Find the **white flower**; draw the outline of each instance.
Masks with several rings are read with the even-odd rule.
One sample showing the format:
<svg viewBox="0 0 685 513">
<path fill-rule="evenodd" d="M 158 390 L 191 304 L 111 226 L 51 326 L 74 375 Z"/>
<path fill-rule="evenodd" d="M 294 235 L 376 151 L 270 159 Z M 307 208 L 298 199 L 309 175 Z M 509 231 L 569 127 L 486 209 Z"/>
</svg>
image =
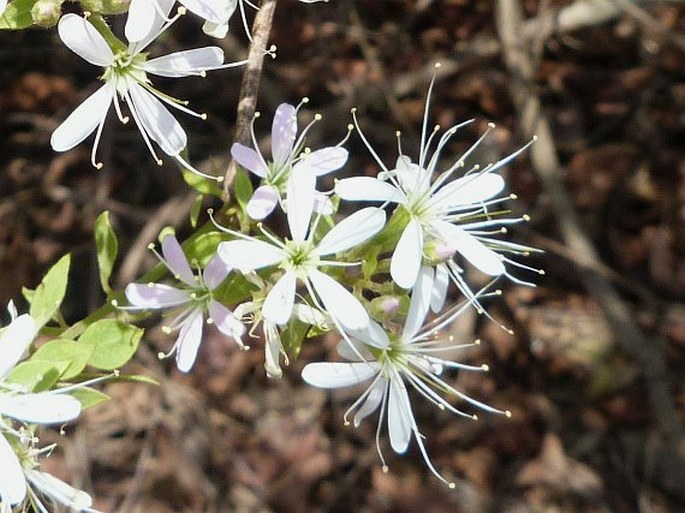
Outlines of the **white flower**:
<svg viewBox="0 0 685 513">
<path fill-rule="evenodd" d="M 96 28 L 86 19 L 74 14 L 67 14 L 60 19 L 58 30 L 61 39 L 72 51 L 92 64 L 103 67 L 104 73 L 101 78 L 105 83 L 81 104 L 52 134 L 51 141 L 52 148 L 57 151 L 66 151 L 77 145 L 95 131 L 96 135 L 91 155 L 91 161 L 96 168 L 103 165 L 96 160 L 97 148 L 108 111 L 113 103 L 120 120 L 125 123 L 129 120 L 122 114 L 119 97 L 127 104 L 134 120 L 149 150 L 157 162 L 162 164 L 150 141 L 155 141 L 164 153 L 175 158 L 183 166 L 202 175 L 183 159 L 180 154 L 187 144 L 187 137 L 184 130 L 164 105 L 165 103 L 179 110 L 204 119 L 206 115 L 196 113 L 184 106 L 184 102 L 171 98 L 153 88 L 147 74 L 169 77 L 182 77 L 194 75 L 203 75 L 206 71 L 231 66 L 231 64 L 224 65 L 224 53 L 219 47 L 206 47 L 178 52 L 148 60 L 144 49 L 179 16 L 161 25 L 157 23 L 142 41 L 129 44 L 126 48 L 114 51 Z"/>
<path fill-rule="evenodd" d="M 311 385 L 326 388 L 340 388 L 359 384 L 371 380 L 366 390 L 345 413 L 345 423 L 349 413 L 355 412 L 353 423 L 357 427 L 362 420 L 380 407 L 376 443 L 384 468 L 387 468 L 381 452 L 379 437 L 383 420 L 387 411 L 387 426 L 391 446 L 396 453 L 404 453 L 413 434 L 428 467 L 442 481 L 452 486 L 434 467 L 424 445 L 424 437 L 420 432 L 413 414 L 407 390 L 407 384 L 439 408 L 469 418 L 475 418 L 452 405 L 441 393 L 455 397 L 486 411 L 510 415 L 473 399 L 456 389 L 440 376 L 445 368 L 452 368 L 478 371 L 487 370 L 487 366 L 474 367 L 446 360 L 437 356 L 439 352 L 467 346 L 440 346 L 436 336 L 440 329 L 448 325 L 464 310 L 465 306 L 456 309 L 439 318 L 436 323 L 421 328 L 428 309 L 433 288 L 433 276 L 428 268 L 420 272 L 413 290 L 408 314 L 402 332 L 396 335 L 390 335 L 378 324 L 372 320 L 367 329 L 349 333 L 358 350 L 352 352 L 348 344 L 339 344 L 338 352 L 352 362 L 331 362 L 313 363 L 306 365 L 302 372 L 303 379 Z M 360 352 L 365 359 L 359 358 Z"/>
<path fill-rule="evenodd" d="M 238 143 L 234 143 L 231 148 L 231 154 L 237 163 L 262 179 L 262 184 L 254 193 L 247 206 L 247 213 L 252 219 L 261 220 L 268 216 L 285 193 L 294 170 L 305 166 L 318 177 L 339 169 L 347 162 L 348 152 L 339 146 L 325 148 L 309 153 L 301 153 L 307 131 L 321 116 L 316 116 L 313 122 L 304 129 L 298 139 L 297 134 L 297 108 L 285 102 L 278 106 L 273 119 L 271 137 L 271 160 L 267 160 L 261 152 Z M 315 210 L 327 214 L 332 213 L 332 205 L 326 196 L 316 191 Z M 251 130 L 254 148 L 258 148 L 253 120 Z M 305 97 L 303 103 L 308 102 Z"/>
<path fill-rule="evenodd" d="M 338 323 L 346 328 L 357 329 L 365 327 L 369 321 L 369 316 L 360 301 L 339 283 L 318 268 L 327 266 L 350 265 L 322 258 L 351 248 L 365 241 L 379 231 L 385 223 L 385 214 L 383 210 L 371 207 L 360 210 L 337 224 L 318 242 L 313 240 L 315 230 L 309 228 L 315 200 L 315 174 L 304 166 L 293 171 L 288 186 L 287 202 L 288 206 L 287 218 L 292 239 L 284 242 L 268 234 L 268 241 L 258 240 L 224 228 L 228 232 L 243 239 L 220 243 L 218 253 L 227 266 L 238 269 L 245 273 L 272 266 L 278 266 L 284 271 L 265 299 L 262 309 L 264 318 L 278 325 L 285 325 L 291 316 L 295 300 L 297 280 L 303 282 L 316 307 L 328 313 L 338 328 Z"/>
<path fill-rule="evenodd" d="M 225 279 L 230 270 L 217 255 L 212 258 L 201 275 L 196 277 L 193 273 L 180 245 L 174 236 L 169 235 L 163 239 L 161 259 L 174 275 L 183 285 L 182 289 L 163 284 L 152 283 L 146 284 L 128 284 L 124 293 L 134 309 L 154 309 L 181 308 L 165 331 L 179 329 L 179 335 L 169 355 L 175 353 L 177 366 L 180 371 L 189 372 L 195 361 L 201 343 L 205 310 L 209 315 L 207 322 L 212 323 L 225 335 L 234 339 L 237 344 L 244 348 L 241 338 L 246 328 L 229 309 L 214 299 L 212 293 Z"/>
</svg>

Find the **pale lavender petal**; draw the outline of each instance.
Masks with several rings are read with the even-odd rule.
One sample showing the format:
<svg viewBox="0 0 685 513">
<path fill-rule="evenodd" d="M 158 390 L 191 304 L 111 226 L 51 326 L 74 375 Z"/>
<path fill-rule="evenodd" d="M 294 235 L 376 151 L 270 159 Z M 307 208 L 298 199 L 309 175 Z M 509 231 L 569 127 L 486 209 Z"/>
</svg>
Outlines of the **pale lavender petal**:
<svg viewBox="0 0 685 513">
<path fill-rule="evenodd" d="M 0 492 L 2 501 L 7 500 L 11 506 L 17 504 L 23 500 L 26 494 L 26 482 L 21 465 L 13 449 L 3 434 L 0 432 L 0 461 L 3 467 L 0 477 Z"/>
<path fill-rule="evenodd" d="M 240 166 L 262 178 L 266 177 L 268 173 L 268 170 L 265 166 L 263 158 L 253 149 L 239 143 L 234 143 L 231 148 L 231 155 Z"/>
<path fill-rule="evenodd" d="M 337 253 L 346 250 L 364 242 L 377 233 L 383 228 L 386 218 L 385 210 L 374 207 L 369 207 L 360 210 L 349 216 L 333 227 L 323 238 L 317 246 L 316 250 L 319 255 L 325 255 Z"/>
<path fill-rule="evenodd" d="M 114 56 L 110 47 L 102 36 L 93 25 L 84 18 L 75 14 L 71 13 L 63 16 L 60 20 L 58 26 L 58 32 L 61 40 L 68 48 L 85 60 L 97 66 L 107 67 L 112 64 L 114 60 Z"/>
<path fill-rule="evenodd" d="M 423 231 L 419 221 L 413 217 L 405 228 L 395 249 L 391 259 L 391 265 L 390 269 L 392 278 L 398 286 L 407 289 L 411 288 L 414 284 L 421 265 L 423 253 Z"/>
<path fill-rule="evenodd" d="M 290 173 L 287 185 L 287 219 L 293 242 L 302 243 L 306 238 L 313 210 L 314 202 L 315 182 L 316 178 L 313 173 L 301 168 L 302 169 L 295 169 Z"/>
<path fill-rule="evenodd" d="M 404 453 L 407 449 L 411 435 L 412 421 L 412 414 L 406 389 L 403 381 L 396 372 L 390 380 L 390 390 L 388 402 L 388 428 L 391 446 L 396 453 Z"/>
<path fill-rule="evenodd" d="M 177 368 L 182 372 L 186 373 L 190 371 L 195 362 L 202 338 L 203 322 L 203 312 L 199 309 L 192 312 L 185 320 L 181 326 L 179 336 L 176 342 L 176 358 Z"/>
<path fill-rule="evenodd" d="M 404 199 L 403 193 L 390 183 L 385 182 L 376 178 L 368 177 L 353 177 L 336 181 L 335 188 L 335 192 L 340 198 L 350 201 L 370 201 L 402 203 Z"/>
<path fill-rule="evenodd" d="M 237 240 L 219 243 L 217 253 L 228 267 L 237 269 L 244 273 L 270 266 L 278 263 L 285 259 L 287 255 L 281 248 L 260 240 L 255 239 L 253 240 Z"/>
<path fill-rule="evenodd" d="M 178 279 L 190 286 L 197 286 L 197 282 L 181 246 L 174 235 L 167 235 L 162 242 L 162 254 L 168 267 L 174 275 L 176 279 Z"/>
<path fill-rule="evenodd" d="M 280 166 L 287 161 L 292 151 L 297 131 L 296 108 L 288 103 L 282 103 L 277 109 L 274 115 L 272 126 L 271 142 L 272 148 L 272 156 L 274 163 Z"/>
<path fill-rule="evenodd" d="M 365 362 L 346 363 L 332 362 L 308 363 L 302 371 L 302 378 L 310 385 L 322 388 L 339 388 L 359 384 L 369 379 L 379 371 L 379 365 L 374 362 L 367 363 Z"/>
<path fill-rule="evenodd" d="M 217 253 L 210 259 L 203 272 L 203 280 L 205 285 L 211 290 L 212 290 L 221 284 L 227 276 L 231 270 L 231 267 L 227 266 Z"/>
<path fill-rule="evenodd" d="M 291 316 L 294 303 L 296 287 L 296 275 L 294 271 L 290 270 L 285 273 L 275 284 L 265 299 L 262 309 L 262 313 L 265 319 L 279 325 L 283 325 L 287 323 Z"/>
<path fill-rule="evenodd" d="M 278 191 L 270 185 L 263 185 L 256 189 L 253 194 L 247 205 L 246 210 L 249 217 L 255 220 L 261 220 L 267 217 L 274 209 L 280 198 Z"/>
<path fill-rule="evenodd" d="M 177 52 L 146 61 L 143 66 L 146 72 L 160 76 L 169 77 L 183 77 L 193 75 L 198 75 L 205 71 L 215 69 L 223 64 L 224 60 L 224 53 L 222 49 L 214 46 L 215 47 L 205 47 L 182 51 Z"/>
<path fill-rule="evenodd" d="M 328 147 L 313 152 L 304 156 L 295 166 L 295 168 L 306 167 L 317 176 L 321 176 L 339 169 L 344 166 L 348 158 L 348 152 L 344 148 L 336 147 Z"/>
<path fill-rule="evenodd" d="M 15 319 L 6 327 L 0 331 L 0 351 L 2 356 L 0 359 L 0 380 L 4 379 L 13 369 L 19 361 L 27 352 L 37 332 L 38 327 L 32 317 L 27 314 L 23 314 Z"/>
<path fill-rule="evenodd" d="M 212 299 L 208 305 L 208 313 L 214 324 L 222 333 L 234 339 L 240 345 L 242 345 L 241 338 L 245 331 L 245 327 L 234 315 L 229 309 L 222 304 Z"/>
<path fill-rule="evenodd" d="M 133 283 L 128 285 L 125 290 L 126 297 L 129 303 L 135 307 L 146 309 L 159 309 L 181 305 L 190 302 L 190 294 L 186 291 L 177 289 L 171 286 L 163 284 L 139 284 Z"/>
</svg>

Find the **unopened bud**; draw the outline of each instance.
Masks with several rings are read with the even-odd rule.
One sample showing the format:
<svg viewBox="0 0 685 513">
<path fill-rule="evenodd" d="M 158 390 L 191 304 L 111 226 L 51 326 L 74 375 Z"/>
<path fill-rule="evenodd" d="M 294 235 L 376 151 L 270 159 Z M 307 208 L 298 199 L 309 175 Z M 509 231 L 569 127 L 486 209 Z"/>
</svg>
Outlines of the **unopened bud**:
<svg viewBox="0 0 685 513">
<path fill-rule="evenodd" d="M 64 0 L 38 0 L 31 9 L 31 14 L 33 22 L 40 27 L 49 28 L 55 26 L 61 17 L 61 5 Z"/>
<path fill-rule="evenodd" d="M 427 260 L 430 265 L 435 265 L 446 262 L 453 257 L 457 250 L 455 247 L 440 240 L 432 240 L 427 243 L 424 248 L 424 252 Z"/>
<path fill-rule="evenodd" d="M 370 309 L 371 316 L 379 320 L 384 320 L 392 318 L 398 310 L 400 304 L 399 297 L 386 295 L 372 299 Z"/>
</svg>

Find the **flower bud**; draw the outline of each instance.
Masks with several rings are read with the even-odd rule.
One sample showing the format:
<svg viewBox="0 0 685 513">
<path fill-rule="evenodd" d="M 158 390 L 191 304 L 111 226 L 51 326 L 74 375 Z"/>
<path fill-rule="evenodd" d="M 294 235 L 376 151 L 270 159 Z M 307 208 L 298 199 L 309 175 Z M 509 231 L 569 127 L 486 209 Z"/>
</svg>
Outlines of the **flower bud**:
<svg viewBox="0 0 685 513">
<path fill-rule="evenodd" d="M 425 255 L 427 260 L 430 265 L 435 265 L 446 262 L 452 258 L 456 252 L 457 248 L 439 239 L 429 241 L 425 244 L 424 249 Z"/>
<path fill-rule="evenodd" d="M 373 318 L 380 320 L 384 320 L 392 318 L 398 310 L 401 301 L 395 296 L 384 295 L 373 299 L 370 306 L 370 313 Z"/>
<path fill-rule="evenodd" d="M 130 2 L 130 0 L 81 0 L 84 11 L 99 13 L 106 15 L 120 14 L 128 11 Z"/>
<path fill-rule="evenodd" d="M 49 28 L 55 26 L 61 17 L 61 6 L 64 0 L 38 0 L 31 9 L 31 14 L 33 22 L 40 27 Z"/>
</svg>

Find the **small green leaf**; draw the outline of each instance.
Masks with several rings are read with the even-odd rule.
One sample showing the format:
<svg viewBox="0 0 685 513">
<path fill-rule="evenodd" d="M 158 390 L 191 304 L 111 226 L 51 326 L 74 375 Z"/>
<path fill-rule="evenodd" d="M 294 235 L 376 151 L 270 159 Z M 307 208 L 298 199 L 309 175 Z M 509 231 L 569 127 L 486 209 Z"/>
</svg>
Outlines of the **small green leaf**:
<svg viewBox="0 0 685 513">
<path fill-rule="evenodd" d="M 9 2 L 4 13 L 0 18 L 0 29 L 10 29 L 14 30 L 27 28 L 33 25 L 33 19 L 31 13 L 33 6 L 37 0 L 14 0 Z"/>
<path fill-rule="evenodd" d="M 94 231 L 100 275 L 100 279 L 103 290 L 109 295 L 112 291 L 109 281 L 118 252 L 118 241 L 109 219 L 109 212 L 104 212 L 95 220 Z"/>
<path fill-rule="evenodd" d="M 64 370 L 69 366 L 69 362 L 62 362 L 58 364 L 47 361 L 36 361 L 31 360 L 22 362 L 16 366 L 7 378 L 7 382 L 22 386 L 31 391 L 36 392 L 47 390 L 56 384 Z"/>
<path fill-rule="evenodd" d="M 135 382 L 144 383 L 159 386 L 159 382 L 148 376 L 135 374 L 120 374 L 111 380 L 112 381 Z"/>
<path fill-rule="evenodd" d="M 200 213 L 202 208 L 204 196 L 202 194 L 198 194 L 190 212 L 190 220 L 192 228 L 196 228 Z"/>
<path fill-rule="evenodd" d="M 30 308 L 30 314 L 39 326 L 41 326 L 48 322 L 55 314 L 59 308 L 65 295 L 70 264 L 70 256 L 68 253 L 58 261 L 48 272 L 43 279 L 40 285 L 36 288 Z"/>
<path fill-rule="evenodd" d="M 248 281 L 241 273 L 231 273 L 227 279 L 213 291 L 213 298 L 224 304 L 229 305 L 240 303 L 251 297 L 251 292 L 256 290 L 256 286 Z"/>
<path fill-rule="evenodd" d="M 87 363 L 100 370 L 113 370 L 119 368 L 129 361 L 136 351 L 140 340 L 143 334 L 143 330 L 114 319 L 103 319 L 92 324 L 86 329 L 79 339 L 80 344 L 92 347 L 93 351 Z"/>
<path fill-rule="evenodd" d="M 111 399 L 108 395 L 88 387 L 84 387 L 82 388 L 77 388 L 70 392 L 69 395 L 73 396 L 80 402 L 83 409 L 86 409 Z"/>
<path fill-rule="evenodd" d="M 211 180 L 200 176 L 186 169 L 182 169 L 182 175 L 185 182 L 201 194 L 208 195 L 212 195 L 222 199 L 223 192 L 215 180 Z"/>
<path fill-rule="evenodd" d="M 56 339 L 50 341 L 43 345 L 31 356 L 31 360 L 46 362 L 50 362 L 53 366 L 65 369 L 61 375 L 61 379 L 67 380 L 76 376 L 82 372 L 93 353 L 94 348 L 68 339 Z"/>
<path fill-rule="evenodd" d="M 183 244 L 183 248 L 189 262 L 196 262 L 203 267 L 216 253 L 217 247 L 224 239 L 223 235 L 219 232 L 216 231 L 203 234 Z"/>
<path fill-rule="evenodd" d="M 235 197 L 238 203 L 243 210 L 244 211 L 246 209 L 247 205 L 253 194 L 253 189 L 252 184 L 248 175 L 242 168 L 238 167 L 236 171 L 233 184 Z"/>
</svg>

